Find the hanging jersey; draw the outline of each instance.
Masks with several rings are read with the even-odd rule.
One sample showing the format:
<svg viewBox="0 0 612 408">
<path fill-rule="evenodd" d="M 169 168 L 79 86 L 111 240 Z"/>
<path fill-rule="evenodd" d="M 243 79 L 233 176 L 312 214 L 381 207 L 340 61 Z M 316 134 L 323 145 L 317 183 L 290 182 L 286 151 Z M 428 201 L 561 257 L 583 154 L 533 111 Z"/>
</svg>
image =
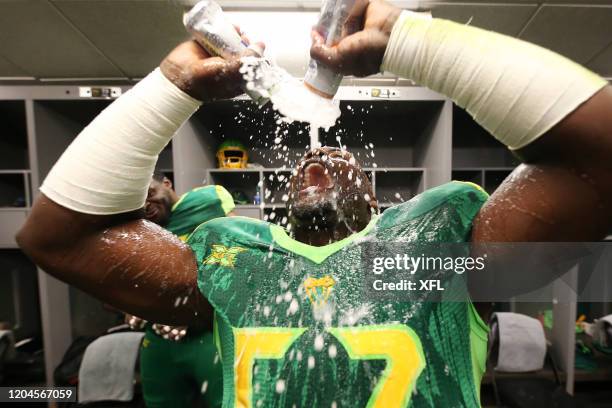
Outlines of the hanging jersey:
<svg viewBox="0 0 612 408">
<path fill-rule="evenodd" d="M 381 216 L 373 219 L 365 229 L 342 240 L 323 247 L 313 247 L 293 240 L 278 226 L 252 219 L 238 217 L 208 222 L 197 229 L 188 241 L 196 255 L 199 270 L 198 287 L 215 308 L 217 336 L 224 370 L 224 407 L 433 407 L 479 407 L 479 388 L 486 348 L 486 328 L 469 302 L 377 302 L 363 296 L 362 283 L 366 272 L 361 262 L 362 251 L 368 241 L 405 242 L 464 242 L 469 240 L 472 221 L 487 197 L 482 190 L 471 184 L 454 182 L 430 190 L 405 203 L 389 209 Z"/>
</svg>

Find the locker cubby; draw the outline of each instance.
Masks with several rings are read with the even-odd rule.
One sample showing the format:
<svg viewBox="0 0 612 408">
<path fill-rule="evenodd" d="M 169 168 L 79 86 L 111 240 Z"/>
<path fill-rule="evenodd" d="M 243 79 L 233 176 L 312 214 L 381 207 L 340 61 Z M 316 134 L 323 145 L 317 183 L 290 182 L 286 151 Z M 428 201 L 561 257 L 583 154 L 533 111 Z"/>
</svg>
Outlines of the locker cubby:
<svg viewBox="0 0 612 408">
<path fill-rule="evenodd" d="M 424 151 L 427 150 L 443 105 L 443 101 L 401 101 L 393 100 L 379 101 L 341 101 L 342 114 L 335 126 L 326 131 L 320 131 L 320 142 L 324 145 L 343 147 L 352 153 L 363 167 L 420 167 L 424 165 Z"/>
<path fill-rule="evenodd" d="M 463 169 L 459 170 L 452 170 L 452 180 L 470 182 L 474 183 L 480 186 L 484 185 L 484 170 L 480 169 Z"/>
<path fill-rule="evenodd" d="M 0 171 L 0 208 L 11 207 L 24 208 L 29 206 L 30 196 L 28 179 L 29 175 L 27 172 L 11 172 L 9 173 Z"/>
<path fill-rule="evenodd" d="M 28 149 L 27 124 L 26 119 L 25 102 L 18 100 L 0 100 L 0 122 L 2 125 L 0 129 L 0 170 L 14 169 L 25 170 L 30 168 Z"/>
<path fill-rule="evenodd" d="M 112 102 L 100 100 L 39 100 L 34 102 L 34 117 L 36 132 L 36 146 L 37 150 L 39 177 L 42 181 L 53 165 L 72 141 L 81 131 L 86 126 L 105 108 Z"/>
<path fill-rule="evenodd" d="M 376 171 L 375 176 L 375 194 L 380 206 L 387 207 L 394 204 L 398 204 L 409 200 L 424 190 L 425 183 L 423 170 L 394 170 L 386 170 Z"/>
<path fill-rule="evenodd" d="M 468 113 L 454 105 L 453 112 L 453 120 L 452 161 L 454 169 L 481 167 L 514 167 L 519 164 L 519 160 L 514 156 L 508 148 L 495 139 L 483 128 L 474 121 Z"/>
<path fill-rule="evenodd" d="M 206 165 L 212 168 L 217 168 L 216 150 L 226 140 L 236 140 L 242 143 L 248 151 L 250 164 L 256 164 L 266 168 L 293 167 L 306 150 L 310 140 L 308 124 L 296 122 L 290 124 L 279 121 L 279 115 L 271 108 L 270 104 L 260 108 L 250 100 L 233 100 L 231 101 L 221 101 L 205 105 L 190 119 L 190 124 L 201 140 L 207 147 L 204 152 Z"/>
<path fill-rule="evenodd" d="M 19 249 L 0 249 L 0 322 L 5 322 L 14 332 L 17 341 L 29 336 L 41 336 L 41 322 L 38 298 L 38 279 L 36 267 Z"/>
<path fill-rule="evenodd" d="M 222 186 L 232 194 L 237 205 L 248 205 L 253 204 L 254 198 L 256 194 L 260 189 L 260 171 L 251 171 L 224 169 L 211 169 L 209 172 L 210 183 Z M 241 193 L 244 194 L 245 202 L 240 204 L 236 198 L 239 193 Z"/>
</svg>

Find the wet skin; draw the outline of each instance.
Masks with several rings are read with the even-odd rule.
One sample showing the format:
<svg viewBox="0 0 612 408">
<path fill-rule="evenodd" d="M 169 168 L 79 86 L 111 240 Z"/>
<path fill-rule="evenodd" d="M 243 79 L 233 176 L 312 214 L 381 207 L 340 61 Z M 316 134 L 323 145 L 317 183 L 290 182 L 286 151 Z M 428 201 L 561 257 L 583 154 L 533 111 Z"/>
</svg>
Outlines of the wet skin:
<svg viewBox="0 0 612 408">
<path fill-rule="evenodd" d="M 370 181 L 350 152 L 333 147 L 321 147 L 309 151 L 298 163 L 290 181 L 290 189 L 287 207 L 290 215 L 289 220 L 297 240 L 315 246 L 325 245 L 341 239 L 364 228 L 370 220 L 372 213 L 378 213 L 378 205 L 373 193 Z"/>
<path fill-rule="evenodd" d="M 191 249 L 172 234 L 144 218 L 144 210 L 123 214 L 102 216 L 79 213 L 60 206 L 41 194 L 36 201 L 26 222 L 16 238 L 23 251 L 48 273 L 116 307 L 151 321 L 179 325 L 207 325 L 212 316 L 210 305 L 197 289 L 196 261 Z M 575 110 L 539 139 L 517 153 L 524 161 L 490 198 L 474 221 L 471 239 L 475 242 L 594 241 L 602 239 L 612 228 L 612 88 L 607 86 Z M 364 195 L 372 193 L 366 182 L 356 189 L 346 175 L 351 169 L 359 173 L 346 154 L 323 150 L 311 153 L 307 161 L 326 154 L 329 160 L 319 164 L 333 175 L 335 198 L 320 167 L 298 170 L 297 179 L 291 183 L 292 224 L 297 240 L 314 245 L 322 245 L 341 239 L 365 226 L 376 203 L 374 199 L 366 201 Z M 236 82 L 239 64 L 209 57 L 191 41 L 178 46 L 161 64 L 162 72 L 179 87 L 194 97 L 206 101 L 231 97 L 240 92 Z M 384 47 L 388 23 L 371 28 L 377 32 L 373 46 Z M 342 211 L 343 218 L 331 211 L 333 199 Z M 189 301 L 174 308 L 177 296 L 187 296 Z M 314 187 L 317 194 L 310 196 L 304 188 Z M 374 16 L 375 7 L 381 1 L 368 2 Z M 350 201 L 350 195 L 357 195 L 357 200 Z M 315 210 L 315 225 L 310 220 Z M 351 68 L 343 61 L 343 70 Z M 370 37 L 361 38 L 357 45 Z M 390 20 L 383 16 L 381 22 Z"/>
<path fill-rule="evenodd" d="M 172 208 L 179 198 L 173 188 L 172 182 L 168 178 L 164 177 L 162 181 L 153 179 L 150 184 L 148 190 L 144 208 L 144 218 L 149 221 L 161 226 L 166 226 L 169 220 L 171 214 Z M 128 314 L 124 317 L 125 322 L 128 323 L 133 330 L 141 330 L 146 322 L 139 317 Z M 185 327 L 177 327 L 181 329 Z"/>
</svg>

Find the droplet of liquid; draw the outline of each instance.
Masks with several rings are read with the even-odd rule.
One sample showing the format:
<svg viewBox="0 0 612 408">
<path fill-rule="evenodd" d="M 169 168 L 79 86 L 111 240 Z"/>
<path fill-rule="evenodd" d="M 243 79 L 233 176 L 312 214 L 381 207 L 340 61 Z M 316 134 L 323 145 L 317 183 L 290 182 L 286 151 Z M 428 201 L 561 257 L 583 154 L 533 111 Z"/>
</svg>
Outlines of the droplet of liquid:
<svg viewBox="0 0 612 408">
<path fill-rule="evenodd" d="M 279 379 L 276 383 L 275 389 L 278 394 L 283 393 L 285 390 L 285 381 L 281 379 Z"/>
<path fill-rule="evenodd" d="M 324 339 L 322 335 L 320 334 L 319 334 L 315 337 L 314 344 L 314 348 L 316 351 L 320 351 L 323 349 L 324 345 Z"/>
<path fill-rule="evenodd" d="M 313 369 L 315 366 L 315 360 L 314 356 L 309 356 L 308 359 L 308 367 L 309 369 Z"/>
</svg>

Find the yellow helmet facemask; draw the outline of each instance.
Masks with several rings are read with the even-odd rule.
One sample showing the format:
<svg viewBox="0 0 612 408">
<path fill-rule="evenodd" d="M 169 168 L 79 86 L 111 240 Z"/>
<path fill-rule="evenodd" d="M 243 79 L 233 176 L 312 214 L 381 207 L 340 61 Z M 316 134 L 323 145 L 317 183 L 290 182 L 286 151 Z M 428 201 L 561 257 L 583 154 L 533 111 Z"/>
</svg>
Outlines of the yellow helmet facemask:
<svg viewBox="0 0 612 408">
<path fill-rule="evenodd" d="M 248 152 L 242 143 L 236 141 L 228 140 L 223 143 L 219 148 L 216 155 L 218 162 L 218 167 L 228 169 L 245 168 L 247 167 L 248 157 Z"/>
</svg>

